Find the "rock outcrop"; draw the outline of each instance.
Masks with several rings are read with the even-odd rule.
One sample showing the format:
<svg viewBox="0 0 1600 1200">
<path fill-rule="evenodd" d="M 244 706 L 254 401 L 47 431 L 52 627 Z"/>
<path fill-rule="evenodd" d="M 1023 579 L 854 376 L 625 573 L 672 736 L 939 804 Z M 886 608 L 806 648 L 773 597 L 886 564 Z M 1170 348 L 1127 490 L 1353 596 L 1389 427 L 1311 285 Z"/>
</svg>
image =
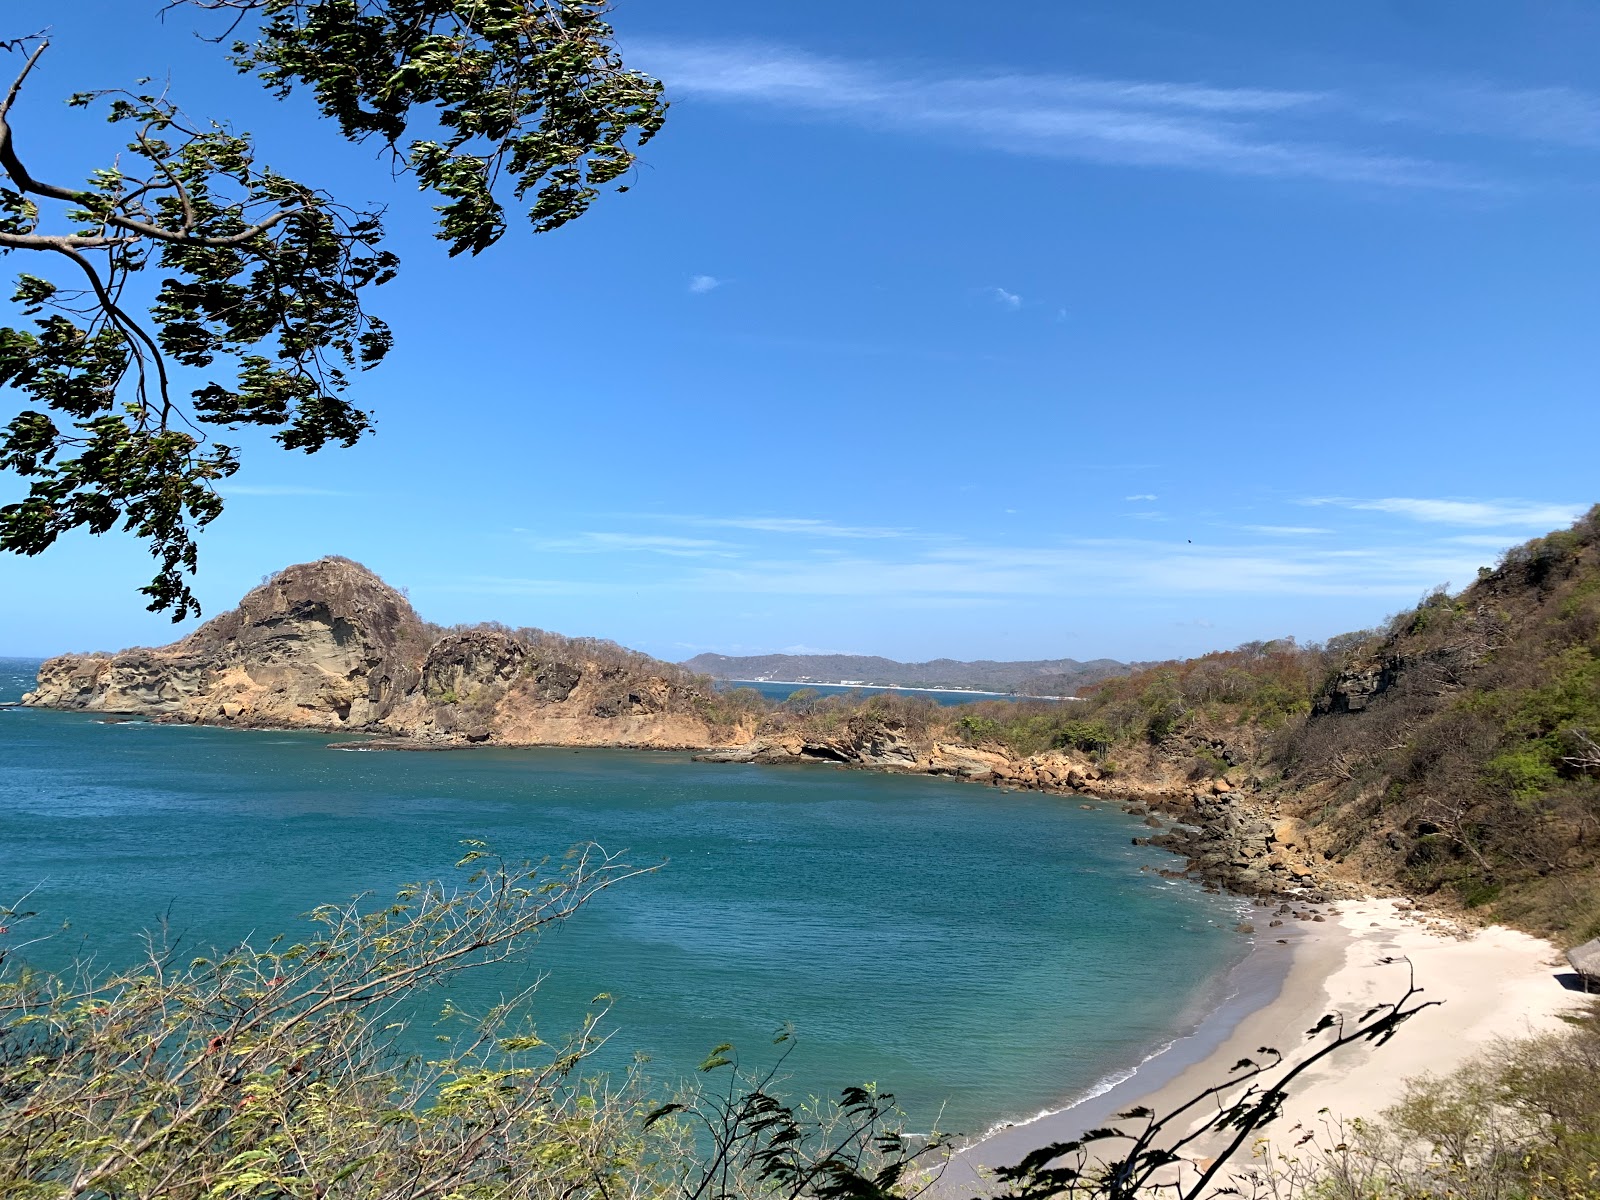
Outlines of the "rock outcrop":
<svg viewBox="0 0 1600 1200">
<path fill-rule="evenodd" d="M 824 722 L 807 722 L 781 710 L 724 704 L 699 675 L 606 642 L 489 625 L 447 630 L 423 622 L 403 596 L 365 568 L 347 559 L 329 558 L 284 569 L 245 596 L 239 605 L 170 647 L 54 658 L 44 663 L 26 705 L 251 728 L 293 728 L 377 737 L 385 748 L 426 750 L 481 745 L 608 746 L 698 750 L 704 759 L 729 762 L 804 763 L 942 776 L 1007 788 L 1073 794 L 1124 803 L 1153 827 L 1148 842 L 1188 859 L 1179 871 L 1253 895 L 1317 893 L 1327 882 L 1299 827 L 1283 818 L 1240 763 L 1251 756 L 1219 739 L 1205 743 L 1212 759 L 1229 767 L 1224 777 L 1197 782 L 1179 768 L 1190 759 L 1150 753 L 1117 767 L 1075 750 L 1051 749 L 1022 758 L 997 745 L 973 745 L 960 740 L 960 727 L 926 706 L 905 719 L 867 705 Z"/>
<path fill-rule="evenodd" d="M 733 744 L 749 733 L 710 720 L 709 689 L 685 670 L 603 642 L 491 626 L 447 631 L 425 624 L 403 596 L 361 565 L 339 557 L 286 568 L 246 595 L 237 608 L 214 619 L 174 645 L 103 655 L 67 655 L 44 662 L 26 705 L 142 716 L 155 720 L 371 733 L 438 744 L 551 744 L 694 748 Z"/>
</svg>

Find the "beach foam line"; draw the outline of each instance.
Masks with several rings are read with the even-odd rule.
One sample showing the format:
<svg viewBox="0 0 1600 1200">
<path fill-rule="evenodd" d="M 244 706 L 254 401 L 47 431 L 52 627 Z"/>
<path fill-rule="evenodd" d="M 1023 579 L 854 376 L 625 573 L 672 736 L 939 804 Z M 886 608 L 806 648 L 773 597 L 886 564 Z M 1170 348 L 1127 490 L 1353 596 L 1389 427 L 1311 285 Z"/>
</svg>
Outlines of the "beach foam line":
<svg viewBox="0 0 1600 1200">
<path fill-rule="evenodd" d="M 1446 1002 L 1416 1015 L 1390 1045 L 1379 1049 L 1356 1042 L 1295 1081 L 1280 1117 L 1259 1134 L 1289 1153 L 1305 1131 L 1322 1128 L 1323 1110 L 1333 1119 L 1372 1118 L 1399 1099 L 1407 1079 L 1426 1073 L 1448 1073 L 1498 1038 L 1517 1037 L 1561 1027 L 1561 1016 L 1581 1006 L 1585 998 L 1562 987 L 1560 954 L 1552 943 L 1503 927 L 1467 930 L 1417 913 L 1406 901 L 1340 901 L 1324 923 L 1293 922 L 1256 937 L 1251 954 L 1234 971 L 1239 988 L 1190 1035 L 1147 1059 L 1126 1080 L 1068 1107 L 1014 1127 L 1004 1127 L 954 1154 L 932 1194 L 965 1197 L 984 1186 L 980 1169 L 1013 1163 L 1041 1145 L 1068 1140 L 1134 1106 L 1168 1114 L 1199 1093 L 1230 1078 L 1232 1064 L 1265 1046 L 1279 1047 L 1289 1065 L 1313 1051 L 1304 1033 L 1329 1011 L 1356 1018 L 1374 1004 L 1394 1000 L 1405 985 L 1408 962 L 1427 999 Z M 1196 1142 L 1190 1152 L 1202 1156 L 1221 1148 L 1215 1137 Z"/>
<path fill-rule="evenodd" d="M 1191 1033 L 1175 1037 L 1152 1050 L 1133 1066 L 1108 1072 L 1083 1092 L 1062 1106 L 1042 1109 L 1031 1116 L 1014 1120 L 1001 1120 L 990 1126 L 977 1141 L 982 1142 L 1007 1129 L 1020 1129 L 1046 1119 L 1070 1113 L 1074 1109 L 1101 1097 L 1135 1078 L 1142 1067 L 1173 1049 Z"/>
</svg>

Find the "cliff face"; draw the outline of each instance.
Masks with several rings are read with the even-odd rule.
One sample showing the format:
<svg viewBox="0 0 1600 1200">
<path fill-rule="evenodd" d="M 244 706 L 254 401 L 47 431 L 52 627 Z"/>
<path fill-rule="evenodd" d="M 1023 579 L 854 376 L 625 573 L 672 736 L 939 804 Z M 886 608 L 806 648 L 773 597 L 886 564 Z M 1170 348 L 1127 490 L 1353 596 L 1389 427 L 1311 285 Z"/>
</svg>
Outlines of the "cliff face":
<svg viewBox="0 0 1600 1200">
<path fill-rule="evenodd" d="M 491 627 L 446 631 L 425 624 L 401 595 L 364 567 L 345 559 L 329 558 L 287 568 L 249 593 L 239 605 L 173 645 L 104 655 L 68 655 L 46 661 L 25 705 L 145 716 L 164 720 L 375 733 L 433 744 L 560 744 L 699 748 L 732 744 L 741 737 L 739 728 L 712 724 L 710 698 L 693 675 L 606 643 Z"/>
</svg>

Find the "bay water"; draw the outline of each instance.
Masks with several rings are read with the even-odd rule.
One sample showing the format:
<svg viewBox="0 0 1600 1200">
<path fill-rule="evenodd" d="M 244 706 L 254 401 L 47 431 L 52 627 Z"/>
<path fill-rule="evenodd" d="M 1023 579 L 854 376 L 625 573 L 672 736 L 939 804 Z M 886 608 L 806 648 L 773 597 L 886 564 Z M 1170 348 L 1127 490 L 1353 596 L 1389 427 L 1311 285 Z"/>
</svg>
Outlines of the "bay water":
<svg viewBox="0 0 1600 1200">
<path fill-rule="evenodd" d="M 543 856 L 588 839 L 661 870 L 612 889 L 541 941 L 526 960 L 459 977 L 448 995 L 470 1012 L 545 976 L 533 1006 L 546 1039 L 574 1026 L 600 991 L 614 996 L 601 1068 L 620 1069 L 639 1051 L 662 1084 L 687 1076 L 716 1043 L 733 1042 L 746 1065 L 771 1063 L 773 1032 L 791 1022 L 798 1044 L 785 1065 L 791 1095 L 826 1095 L 867 1080 L 895 1093 L 916 1127 L 971 1132 L 1058 1106 L 1132 1066 L 1219 999 L 1227 969 L 1247 951 L 1235 902 L 1155 874 L 1170 858 L 1130 842 L 1144 826 L 1115 807 L 942 780 L 832 769 L 694 763 L 687 754 L 571 749 L 478 749 L 453 753 L 335 752 L 327 735 L 106 722 L 90 714 L 0 708 L 0 890 L 9 899 L 33 887 L 31 960 L 52 969 L 86 957 L 106 967 L 135 957 L 140 933 L 164 920 L 189 951 L 304 929 L 296 918 L 315 905 L 370 891 L 379 902 L 408 881 L 450 876 L 463 838 L 483 839 L 508 857 Z M 34 663 L 0 659 L 0 701 L 15 700 L 32 683 Z M 418 999 L 419 1028 L 431 1035 L 441 996 Z"/>
</svg>

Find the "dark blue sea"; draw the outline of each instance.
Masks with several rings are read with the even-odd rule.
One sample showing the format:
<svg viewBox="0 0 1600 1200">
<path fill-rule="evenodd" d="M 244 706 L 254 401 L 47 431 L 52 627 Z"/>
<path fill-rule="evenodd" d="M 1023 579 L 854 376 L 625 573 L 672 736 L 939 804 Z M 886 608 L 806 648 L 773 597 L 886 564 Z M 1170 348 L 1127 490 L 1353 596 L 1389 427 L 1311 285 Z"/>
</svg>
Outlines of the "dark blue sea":
<svg viewBox="0 0 1600 1200">
<path fill-rule="evenodd" d="M 662 1081 L 687 1075 L 716 1043 L 732 1041 L 752 1066 L 767 1060 L 776 1028 L 792 1022 L 800 1042 L 788 1065 L 794 1094 L 823 1094 L 867 1080 L 897 1094 L 913 1119 L 971 1132 L 1063 1103 L 1130 1067 L 1216 999 L 1222 973 L 1246 951 L 1233 902 L 1143 870 L 1169 861 L 1129 842 L 1143 827 L 1117 809 L 936 779 L 803 767 L 698 764 L 682 754 L 588 750 L 477 750 L 452 753 L 334 752 L 330 736 L 102 722 L 87 714 L 0 709 L 0 890 L 13 897 L 30 888 L 50 938 L 26 954 L 52 969 L 83 956 L 107 966 L 135 956 L 140 932 L 165 918 L 192 949 L 296 929 L 299 913 L 365 891 L 384 898 L 405 882 L 449 874 L 463 838 L 485 839 L 508 856 L 556 854 L 588 838 L 663 869 L 610 891 L 537 946 L 529 960 L 458 981 L 453 999 L 480 1008 L 547 972 L 535 1002 L 542 1036 L 573 1025 L 599 991 L 616 997 L 603 1065 L 622 1066 L 639 1050 Z M 31 683 L 34 663 L 0 659 L 0 700 L 15 700 Z M 437 1012 L 437 998 L 418 998 L 419 1011 Z"/>
</svg>

